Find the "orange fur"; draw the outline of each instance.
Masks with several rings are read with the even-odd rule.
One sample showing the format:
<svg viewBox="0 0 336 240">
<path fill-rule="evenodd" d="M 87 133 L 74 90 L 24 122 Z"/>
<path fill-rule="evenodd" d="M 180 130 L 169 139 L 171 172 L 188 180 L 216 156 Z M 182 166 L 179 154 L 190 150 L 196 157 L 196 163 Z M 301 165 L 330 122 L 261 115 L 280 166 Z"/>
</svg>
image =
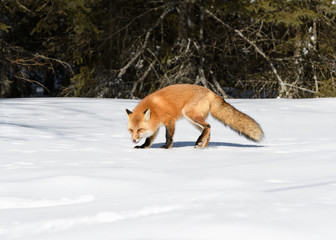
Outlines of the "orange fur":
<svg viewBox="0 0 336 240">
<path fill-rule="evenodd" d="M 260 141 L 263 137 L 263 132 L 257 122 L 245 114 L 239 111 L 229 104 L 225 102 L 222 98 L 206 88 L 197 85 L 183 84 L 178 84 L 164 88 L 153 93 L 144 98 L 136 107 L 133 112 L 126 110 L 129 118 L 128 127 L 132 135 L 133 142 L 138 143 L 142 137 L 146 137 L 145 143 L 135 148 L 149 148 L 155 138 L 161 124 L 166 127 L 166 142 L 163 148 L 171 148 L 173 144 L 173 139 L 175 128 L 175 122 L 180 118 L 184 116 L 203 132 L 196 142 L 196 147 L 202 148 L 208 145 L 210 138 L 210 126 L 205 120 L 210 112 L 214 117 L 240 134 L 253 141 Z"/>
</svg>

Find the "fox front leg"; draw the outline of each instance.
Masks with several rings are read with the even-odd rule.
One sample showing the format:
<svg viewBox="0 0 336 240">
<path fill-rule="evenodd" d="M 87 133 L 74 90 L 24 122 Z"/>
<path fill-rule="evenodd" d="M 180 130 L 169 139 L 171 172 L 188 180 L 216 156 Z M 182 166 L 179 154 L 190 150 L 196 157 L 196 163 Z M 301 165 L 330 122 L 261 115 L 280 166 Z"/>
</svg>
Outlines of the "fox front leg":
<svg viewBox="0 0 336 240">
<path fill-rule="evenodd" d="M 162 146 L 160 147 L 163 148 L 168 149 L 172 148 L 173 144 L 173 139 L 175 128 L 175 122 L 173 122 L 169 124 L 166 127 L 166 143 Z"/>
</svg>

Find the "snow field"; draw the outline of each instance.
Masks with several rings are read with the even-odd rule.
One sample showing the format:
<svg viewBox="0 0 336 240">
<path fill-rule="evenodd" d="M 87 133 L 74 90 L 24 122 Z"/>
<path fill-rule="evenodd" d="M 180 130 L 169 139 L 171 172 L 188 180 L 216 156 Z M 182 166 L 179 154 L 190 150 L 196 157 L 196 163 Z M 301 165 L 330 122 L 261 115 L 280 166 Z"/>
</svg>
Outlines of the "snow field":
<svg viewBox="0 0 336 240">
<path fill-rule="evenodd" d="M 60 239 L 65 240 L 118 239 L 170 239 L 174 240 L 251 239 L 263 240 L 276 239 L 336 239 L 334 223 L 336 212 L 336 99 L 316 99 L 294 100 L 271 99 L 263 100 L 227 100 L 234 106 L 257 120 L 265 132 L 265 140 L 259 144 L 248 141 L 209 117 L 212 130 L 209 147 L 201 150 L 193 147 L 199 133 L 186 119 L 177 123 L 174 148 L 169 150 L 159 148 L 164 142 L 164 129 L 161 130 L 151 149 L 134 149 L 127 128 L 127 118 L 125 108 L 133 109 L 138 101 L 106 99 L 63 99 L 47 98 L 43 99 L 0 99 L 0 239 L 45 240 Z"/>
</svg>

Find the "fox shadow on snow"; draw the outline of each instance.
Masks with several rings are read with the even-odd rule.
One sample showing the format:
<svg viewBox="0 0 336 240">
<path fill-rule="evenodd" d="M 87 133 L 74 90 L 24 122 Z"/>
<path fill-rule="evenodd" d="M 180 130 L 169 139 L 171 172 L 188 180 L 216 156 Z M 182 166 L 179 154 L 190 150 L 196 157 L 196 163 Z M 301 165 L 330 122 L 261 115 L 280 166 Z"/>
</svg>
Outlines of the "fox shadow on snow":
<svg viewBox="0 0 336 240">
<path fill-rule="evenodd" d="M 228 147 L 247 148 L 257 148 L 264 147 L 263 145 L 249 144 L 228 143 L 226 142 L 210 142 L 208 146 L 206 147 L 208 148 L 223 147 L 221 146 Z M 174 148 L 190 147 L 194 147 L 195 146 L 195 142 L 189 141 L 181 141 L 179 142 L 174 142 L 173 147 Z M 156 143 L 152 145 L 152 148 L 160 148 L 165 143 Z"/>
</svg>

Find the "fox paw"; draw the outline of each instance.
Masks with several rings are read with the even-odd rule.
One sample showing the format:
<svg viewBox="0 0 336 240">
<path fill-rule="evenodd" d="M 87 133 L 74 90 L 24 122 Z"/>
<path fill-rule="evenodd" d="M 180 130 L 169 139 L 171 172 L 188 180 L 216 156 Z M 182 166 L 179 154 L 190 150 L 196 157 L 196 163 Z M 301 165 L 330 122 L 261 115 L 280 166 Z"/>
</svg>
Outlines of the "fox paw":
<svg viewBox="0 0 336 240">
<path fill-rule="evenodd" d="M 165 145 L 167 144 L 164 145 L 159 148 L 167 149 L 171 149 L 173 144 L 169 145 Z"/>
<path fill-rule="evenodd" d="M 210 138 L 210 137 L 206 138 L 201 139 L 203 140 L 198 140 L 195 145 L 195 148 L 204 148 L 208 145 Z"/>
<path fill-rule="evenodd" d="M 205 146 L 204 142 L 198 142 L 200 143 L 196 143 L 195 148 L 204 148 L 205 147 L 204 144 Z"/>
<path fill-rule="evenodd" d="M 135 146 L 134 149 L 142 149 L 149 148 L 149 146 L 139 145 L 141 146 Z"/>
</svg>

